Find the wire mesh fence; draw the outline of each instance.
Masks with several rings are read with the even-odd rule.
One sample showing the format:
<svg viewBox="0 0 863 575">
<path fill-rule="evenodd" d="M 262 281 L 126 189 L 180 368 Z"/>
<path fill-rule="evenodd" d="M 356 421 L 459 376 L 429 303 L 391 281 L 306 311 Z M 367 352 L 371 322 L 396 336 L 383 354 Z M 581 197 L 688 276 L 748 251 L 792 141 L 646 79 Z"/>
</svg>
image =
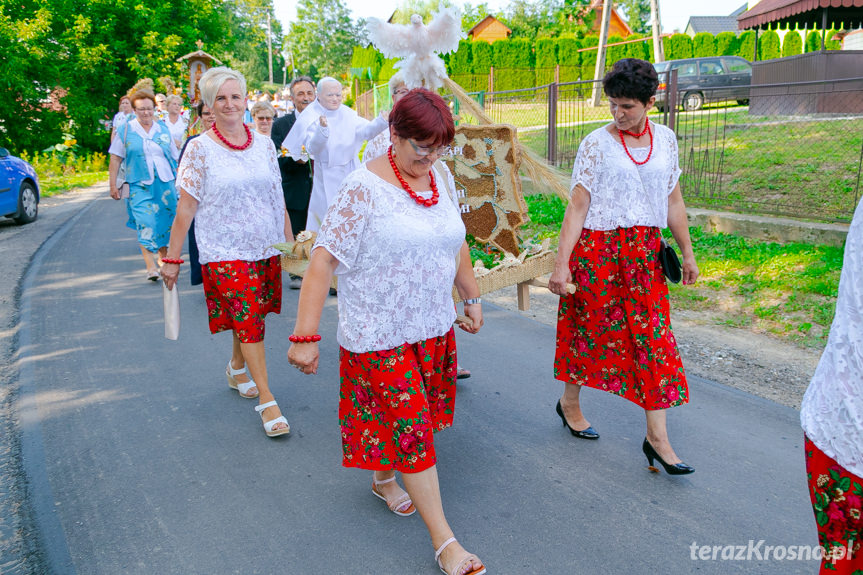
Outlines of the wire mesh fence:
<svg viewBox="0 0 863 575">
<path fill-rule="evenodd" d="M 748 94 L 732 93 L 723 88 L 702 89 L 699 93 L 676 91 L 669 77 L 661 79 L 668 89 L 660 93 L 659 108 L 651 112 L 652 121 L 670 126 L 677 133 L 680 165 L 683 171 L 680 183 L 687 205 L 746 213 L 783 215 L 821 221 L 849 222 L 860 198 L 863 163 L 863 78 L 751 86 Z M 527 89 L 489 92 L 481 90 L 471 94 L 494 121 L 517 126 L 519 141 L 565 172 L 570 172 L 580 143 L 588 133 L 612 121 L 606 97 L 599 89 L 599 106 L 594 106 L 595 81 L 551 83 Z M 459 121 L 472 123 L 476 120 L 464 113 Z M 454 101 L 453 112 L 459 117 L 459 107 Z"/>
</svg>

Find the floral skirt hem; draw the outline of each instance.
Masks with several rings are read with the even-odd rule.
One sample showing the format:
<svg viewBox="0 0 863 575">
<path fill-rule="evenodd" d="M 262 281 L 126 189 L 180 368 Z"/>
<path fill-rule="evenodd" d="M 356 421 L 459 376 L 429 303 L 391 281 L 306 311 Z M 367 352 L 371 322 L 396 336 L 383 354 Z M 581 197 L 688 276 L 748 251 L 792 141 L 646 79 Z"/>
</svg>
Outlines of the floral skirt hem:
<svg viewBox="0 0 863 575">
<path fill-rule="evenodd" d="M 818 532 L 819 545 L 824 549 L 820 574 L 857 575 L 863 574 L 863 549 L 859 538 L 863 535 L 863 520 L 861 516 L 863 505 L 863 479 L 850 472 L 818 448 L 808 437 L 804 435 L 807 477 L 809 486 L 809 490 Z"/>
<path fill-rule="evenodd" d="M 340 389 L 339 420 L 342 434 L 343 466 L 374 470 L 396 470 L 406 473 L 418 473 L 436 464 L 433 434 L 452 425 L 455 407 L 457 358 L 454 332 L 451 328 L 447 334 L 412 344 L 404 344 L 389 350 L 356 354 L 340 347 Z"/>
<path fill-rule="evenodd" d="M 273 256 L 269 258 L 251 262 L 239 260 L 208 263 L 202 266 L 203 284 L 208 314 L 210 330 L 212 334 L 233 329 L 242 343 L 255 343 L 263 341 L 265 333 L 265 316 L 270 313 L 280 313 L 282 289 L 281 280 L 281 268 L 279 256 Z"/>
<path fill-rule="evenodd" d="M 600 231 L 585 229 L 572 253 L 570 266 L 577 293 L 561 297 L 559 305 L 554 373 L 556 380 L 596 388 L 625 398 L 648 410 L 664 409 L 687 403 L 689 398 L 688 387 L 680 355 L 671 329 L 668 290 L 657 256 L 660 239 L 659 228 L 638 226 Z"/>
</svg>

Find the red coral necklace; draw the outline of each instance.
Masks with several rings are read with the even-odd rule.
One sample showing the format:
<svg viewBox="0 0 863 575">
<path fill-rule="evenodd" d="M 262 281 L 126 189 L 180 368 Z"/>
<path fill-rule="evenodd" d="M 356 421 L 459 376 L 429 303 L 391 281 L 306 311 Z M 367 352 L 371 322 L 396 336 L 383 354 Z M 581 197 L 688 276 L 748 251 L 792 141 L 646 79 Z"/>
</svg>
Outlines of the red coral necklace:
<svg viewBox="0 0 863 575">
<path fill-rule="evenodd" d="M 425 199 L 419 196 L 402 177 L 394 161 L 392 153 L 392 146 L 390 146 L 387 152 L 388 158 L 395 175 L 403 188 L 408 194 L 412 198 L 419 204 L 427 207 L 431 207 L 438 203 L 439 194 L 433 174 L 432 169 L 429 170 L 430 186 L 432 193 L 431 198 Z"/>
<path fill-rule="evenodd" d="M 250 130 L 247 125 L 243 124 L 246 134 L 247 140 L 244 144 L 240 145 L 235 145 L 228 141 L 226 137 L 221 134 L 214 122 L 212 128 L 216 136 L 229 148 L 233 150 L 239 150 L 239 151 L 247 149 L 252 143 L 252 135 Z"/>
<path fill-rule="evenodd" d="M 644 129 L 639 135 L 632 132 L 618 129 L 619 136 L 625 152 L 632 162 L 638 165 L 645 165 L 652 155 L 654 140 L 652 132 L 650 128 L 649 121 L 647 121 Z M 639 162 L 633 157 L 626 144 L 624 134 L 627 134 L 634 137 L 642 137 L 646 131 L 650 136 L 650 147 L 647 156 L 644 161 Z"/>
</svg>

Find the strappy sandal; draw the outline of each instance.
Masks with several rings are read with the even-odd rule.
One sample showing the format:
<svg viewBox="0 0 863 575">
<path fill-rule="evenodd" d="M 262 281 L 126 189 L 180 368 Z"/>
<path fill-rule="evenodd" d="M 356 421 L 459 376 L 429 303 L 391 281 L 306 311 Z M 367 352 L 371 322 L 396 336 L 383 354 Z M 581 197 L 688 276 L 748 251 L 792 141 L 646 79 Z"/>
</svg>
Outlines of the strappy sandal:
<svg viewBox="0 0 863 575">
<path fill-rule="evenodd" d="M 372 493 L 377 497 L 385 502 L 390 510 L 395 514 L 402 517 L 406 517 L 415 513 L 416 509 L 411 500 L 410 496 L 406 493 L 405 493 L 392 503 L 387 502 L 386 498 L 377 488 L 378 486 L 395 481 L 395 476 L 385 480 L 379 481 L 373 476 Z M 399 511 L 404 506 L 406 502 L 410 504 L 404 511 Z"/>
<path fill-rule="evenodd" d="M 444 568 L 441 561 L 440 556 L 447 546 L 456 541 L 456 537 L 451 537 L 444 542 L 435 552 L 435 559 L 441 571 L 446 575 L 482 575 L 487 572 L 484 565 L 477 569 L 461 574 L 460 571 L 466 562 L 476 559 L 477 561 L 481 561 L 476 555 L 470 554 L 460 561 L 451 572 L 447 572 Z"/>
<path fill-rule="evenodd" d="M 226 374 L 230 388 L 237 390 L 240 396 L 245 398 L 252 399 L 257 398 L 259 395 L 256 384 L 252 379 L 245 365 L 242 369 L 237 370 L 232 367 L 230 359 L 226 369 Z M 246 374 L 249 378 L 249 382 L 238 382 L 234 376 Z M 249 394 L 249 389 L 255 388 L 254 394 Z"/>
<path fill-rule="evenodd" d="M 270 437 L 275 437 L 287 434 L 291 431 L 287 420 L 284 416 L 280 416 L 272 420 L 262 422 L 266 435 Z M 278 406 L 277 402 L 274 400 L 255 407 L 255 411 L 261 414 L 262 420 L 263 418 L 262 411 L 269 407 Z M 279 423 L 285 423 L 286 428 L 274 430 L 275 425 Z"/>
</svg>

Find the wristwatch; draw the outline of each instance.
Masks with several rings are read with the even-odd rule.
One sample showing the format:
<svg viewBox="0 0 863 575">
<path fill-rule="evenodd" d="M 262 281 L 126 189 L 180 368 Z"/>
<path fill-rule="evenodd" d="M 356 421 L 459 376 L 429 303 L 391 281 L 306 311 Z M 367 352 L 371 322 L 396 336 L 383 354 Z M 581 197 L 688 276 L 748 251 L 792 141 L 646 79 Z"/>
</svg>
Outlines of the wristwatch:
<svg viewBox="0 0 863 575">
<path fill-rule="evenodd" d="M 481 298 L 479 297 L 475 297 L 477 298 L 472 298 L 463 300 L 463 303 L 467 305 L 473 304 L 477 304 L 481 303 Z"/>
</svg>

